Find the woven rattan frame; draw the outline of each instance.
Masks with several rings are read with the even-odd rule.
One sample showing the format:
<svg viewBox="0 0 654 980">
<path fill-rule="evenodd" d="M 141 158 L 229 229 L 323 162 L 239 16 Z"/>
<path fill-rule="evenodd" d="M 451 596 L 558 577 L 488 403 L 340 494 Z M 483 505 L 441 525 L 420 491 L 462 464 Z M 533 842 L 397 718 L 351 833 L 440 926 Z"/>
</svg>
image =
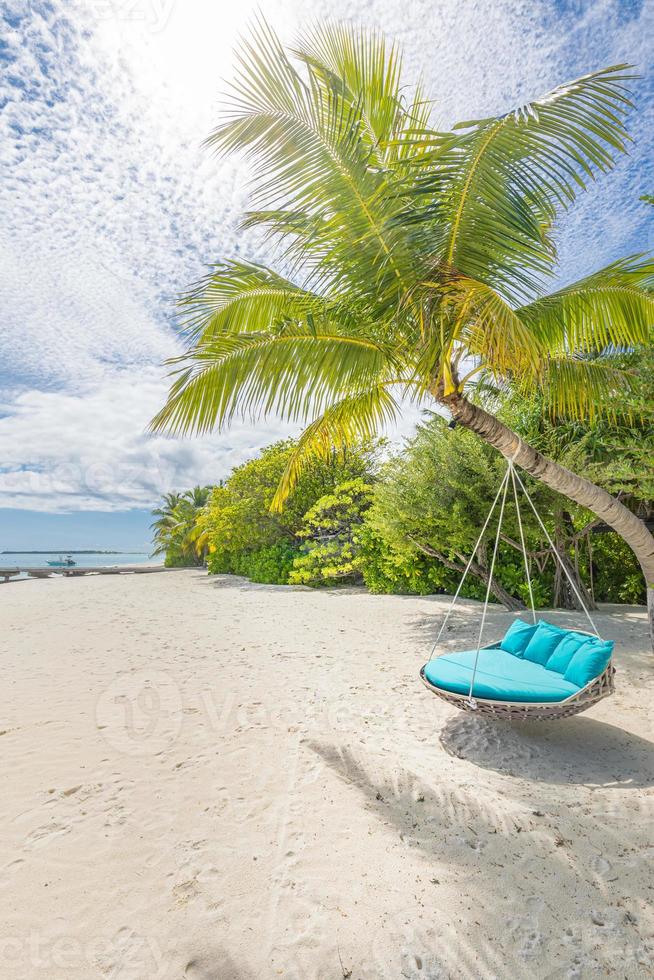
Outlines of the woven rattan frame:
<svg viewBox="0 0 654 980">
<path fill-rule="evenodd" d="M 545 720 L 555 720 L 571 716 L 586 710 L 604 698 L 614 693 L 614 679 L 615 669 L 610 660 L 604 671 L 576 693 L 562 701 L 541 703 L 497 701 L 474 698 L 472 703 L 468 695 L 453 693 L 436 687 L 425 676 L 423 667 L 420 672 L 420 677 L 424 685 L 434 694 L 457 708 L 500 720 L 511 721 Z M 499 642 L 483 647 L 481 653 L 485 649 L 498 648 Z M 586 633 L 580 629 L 573 632 Z"/>
</svg>

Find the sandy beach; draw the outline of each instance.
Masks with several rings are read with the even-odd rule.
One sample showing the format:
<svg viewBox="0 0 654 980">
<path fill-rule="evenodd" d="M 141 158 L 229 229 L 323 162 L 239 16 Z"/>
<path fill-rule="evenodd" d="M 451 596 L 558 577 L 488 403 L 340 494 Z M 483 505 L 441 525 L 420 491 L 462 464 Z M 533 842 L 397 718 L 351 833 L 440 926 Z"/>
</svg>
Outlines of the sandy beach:
<svg viewBox="0 0 654 980">
<path fill-rule="evenodd" d="M 6 980 L 155 980 L 255 980 L 282 977 L 292 980 L 490 978 L 651 977 L 654 952 L 654 752 L 653 673 L 643 608 L 606 606 L 597 619 L 605 636 L 616 639 L 617 693 L 582 716 L 546 725 L 504 727 L 459 712 L 428 694 L 417 676 L 448 600 L 252 585 L 242 580 L 182 571 L 168 574 L 19 582 L 0 587 L 0 626 L 4 696 L 0 727 L 3 769 L 0 805 L 0 975 Z M 467 601 L 457 614 L 447 646 L 469 646 L 479 606 Z M 512 617 L 499 608 L 491 610 L 489 636 L 500 635 Z M 575 616 L 556 612 L 553 622 L 582 625 Z"/>
</svg>

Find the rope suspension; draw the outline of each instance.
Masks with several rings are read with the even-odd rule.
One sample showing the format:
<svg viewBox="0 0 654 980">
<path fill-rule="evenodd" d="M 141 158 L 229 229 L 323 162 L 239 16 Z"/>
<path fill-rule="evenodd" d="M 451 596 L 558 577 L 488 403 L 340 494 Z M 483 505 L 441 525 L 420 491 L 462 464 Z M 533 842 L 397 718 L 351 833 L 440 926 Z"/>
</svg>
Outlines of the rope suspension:
<svg viewBox="0 0 654 980">
<path fill-rule="evenodd" d="M 527 582 L 532 619 L 537 624 L 537 617 L 527 549 L 518 493 L 519 488 L 527 500 L 548 542 L 554 557 L 562 569 L 595 635 L 600 635 L 580 592 L 565 562 L 555 545 L 538 511 L 519 474 L 516 470 L 513 458 L 507 458 L 507 468 L 450 605 L 449 606 L 431 650 L 430 659 L 432 659 L 458 599 L 462 588 L 479 549 L 493 514 L 501 498 L 498 523 L 486 589 L 467 701 L 469 708 L 477 709 L 477 703 L 473 695 L 475 682 L 492 587 L 507 499 L 510 483 L 516 510 L 520 541 Z"/>
<path fill-rule="evenodd" d="M 531 608 L 532 616 L 535 625 L 537 620 L 530 571 L 529 563 L 523 528 L 521 513 L 519 505 L 515 469 L 513 462 L 509 461 L 508 468 L 511 474 L 516 510 L 519 528 L 520 538 L 523 554 Z"/>
<path fill-rule="evenodd" d="M 493 575 L 498 551 L 509 483 L 509 475 L 512 471 L 513 463 L 509 461 L 504 481 L 504 487 L 494 547 L 488 579 L 486 592 L 480 627 L 478 637 L 474 663 L 471 678 L 468 700 L 471 707 L 476 708 L 476 703 L 473 697 L 473 692 L 477 669 L 481 644 L 492 584 Z"/>
<path fill-rule="evenodd" d="M 574 580 L 569 571 L 567 565 L 562 559 L 529 494 L 525 486 L 518 473 L 516 472 L 515 476 L 540 525 L 553 552 L 569 582 L 582 610 L 584 612 L 594 634 L 599 637 L 599 632 L 586 606 Z M 509 466 L 513 465 L 509 462 Z"/>
<path fill-rule="evenodd" d="M 463 574 L 443 621 L 431 651 L 430 660 L 435 651 L 459 596 L 462 588 L 475 557 L 489 523 L 496 505 L 508 479 L 508 471 L 507 471 L 489 511 L 472 553 Z"/>
</svg>

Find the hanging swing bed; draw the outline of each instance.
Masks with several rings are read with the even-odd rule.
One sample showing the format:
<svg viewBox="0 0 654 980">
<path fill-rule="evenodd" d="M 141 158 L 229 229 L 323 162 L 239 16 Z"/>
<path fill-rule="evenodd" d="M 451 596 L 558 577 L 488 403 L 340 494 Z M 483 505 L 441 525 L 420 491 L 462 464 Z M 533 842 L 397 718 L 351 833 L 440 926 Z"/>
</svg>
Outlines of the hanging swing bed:
<svg viewBox="0 0 654 980">
<path fill-rule="evenodd" d="M 474 712 L 500 720 L 555 720 L 582 712 L 614 692 L 612 657 L 614 643 L 601 638 L 575 583 L 557 550 L 513 462 L 509 459 L 504 477 L 481 531 L 470 559 L 434 643 L 429 660 L 420 671 L 421 680 L 432 693 L 460 709 Z M 537 618 L 518 496 L 518 486 L 529 504 L 590 625 L 592 632 L 579 629 L 565 629 Z M 482 645 L 484 630 L 509 486 L 515 502 L 533 623 L 517 618 L 511 625 L 501 640 Z M 498 502 L 500 502 L 499 517 L 476 648 L 458 652 L 443 650 L 439 645 L 466 578 Z"/>
</svg>

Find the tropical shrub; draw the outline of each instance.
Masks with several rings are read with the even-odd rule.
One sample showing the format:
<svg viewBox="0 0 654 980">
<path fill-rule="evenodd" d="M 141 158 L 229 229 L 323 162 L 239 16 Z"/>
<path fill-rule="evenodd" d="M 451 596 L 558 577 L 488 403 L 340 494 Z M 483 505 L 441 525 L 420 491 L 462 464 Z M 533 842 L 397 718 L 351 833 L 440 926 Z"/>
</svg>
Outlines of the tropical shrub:
<svg viewBox="0 0 654 980">
<path fill-rule="evenodd" d="M 232 552 L 218 550 L 208 556 L 208 571 L 213 574 L 232 574 L 246 577 L 254 582 L 272 584 L 287 584 L 294 561 L 300 550 L 290 542 L 284 540 L 258 550 Z"/>
<path fill-rule="evenodd" d="M 403 451 L 378 469 L 379 446 L 367 446 L 304 474 L 284 513 L 270 513 L 270 502 L 293 445 L 290 440 L 272 445 L 251 461 L 236 468 L 221 486 L 168 495 L 154 514 L 155 543 L 171 568 L 200 562 L 206 551 L 209 572 L 241 575 L 262 583 L 319 585 L 362 581 L 371 592 L 412 594 L 453 593 L 505 470 L 503 460 L 464 430 L 448 428 L 437 415 L 420 426 Z M 589 586 L 598 602 L 644 602 L 643 583 L 633 553 L 616 534 L 608 532 L 582 508 L 569 508 L 566 500 L 537 484 L 529 488 L 559 549 L 567 557 L 570 570 Z M 536 399 L 504 407 L 516 428 L 528 430 L 531 442 L 545 446 L 549 454 L 568 463 L 571 455 L 579 472 L 604 460 L 608 479 L 617 479 L 610 449 L 602 446 L 604 429 L 600 423 L 568 436 L 544 416 Z M 556 567 L 542 532 L 527 505 L 522 505 L 523 530 L 530 558 L 532 588 L 537 608 L 570 602 L 563 589 L 565 580 Z M 496 571 L 501 590 L 495 599 L 529 602 L 523 559 L 516 547 L 520 532 L 509 496 Z M 482 545 L 482 567 L 469 576 L 462 594 L 481 600 L 487 591 L 484 577 L 497 526 L 491 521 Z M 623 496 L 651 509 L 651 500 L 636 501 L 633 478 L 622 489 Z M 647 460 L 637 485 L 645 486 Z M 635 463 L 629 473 L 639 473 Z"/>
<path fill-rule="evenodd" d="M 455 587 L 466 566 L 506 470 L 505 459 L 465 429 L 448 427 L 439 415 L 420 426 L 404 452 L 385 465 L 366 521 L 379 543 L 376 569 L 389 568 L 388 555 L 404 556 L 408 565 L 418 557 L 431 560 L 427 580 L 449 589 Z M 511 486 L 508 493 L 492 588 L 491 597 L 514 609 L 530 601 L 521 543 L 523 533 L 529 557 L 535 606 L 551 606 L 556 583 L 558 603 L 570 604 L 571 598 L 556 572 L 553 555 L 531 509 L 519 491 L 521 528 Z M 576 577 L 569 541 L 573 540 L 581 509 L 574 508 L 574 517 L 562 510 L 561 497 L 542 485 L 529 483 L 529 492 L 552 537 L 556 540 L 561 554 L 569 560 L 569 572 Z M 462 594 L 477 598 L 485 595 L 499 515 L 499 504 L 482 538 Z M 412 582 L 412 590 L 422 591 L 421 583 Z M 435 562 L 440 569 L 438 575 L 432 570 Z M 443 568 L 452 574 L 443 577 Z M 378 578 L 377 587 L 384 588 Z"/>
<path fill-rule="evenodd" d="M 202 519 L 209 551 L 208 567 L 210 571 L 246 575 L 255 581 L 284 583 L 288 581 L 293 559 L 301 553 L 301 542 L 297 535 L 305 526 L 305 516 L 317 502 L 346 480 L 370 479 L 374 474 L 381 445 L 379 442 L 361 445 L 344 453 L 335 453 L 327 460 L 320 460 L 303 472 L 282 512 L 271 512 L 271 504 L 279 481 L 295 449 L 294 440 L 284 440 L 267 447 L 255 458 L 234 469 L 224 484 L 214 489 Z"/>
<path fill-rule="evenodd" d="M 307 512 L 297 536 L 304 542 L 300 554 L 295 558 L 289 580 L 292 584 L 324 584 L 332 582 L 354 582 L 362 580 L 362 565 L 363 557 L 359 536 L 365 513 L 372 502 L 373 488 L 360 477 L 337 485 L 332 492 L 320 498 Z"/>
<path fill-rule="evenodd" d="M 616 603 L 643 604 L 646 598 L 644 584 L 637 561 L 633 553 L 616 533 L 591 534 L 593 589 L 595 596 L 599 601 Z"/>
<path fill-rule="evenodd" d="M 361 550 L 361 569 L 364 582 L 370 592 L 385 594 L 410 594 L 423 595 L 452 592 L 456 589 L 457 582 L 456 575 L 433 558 L 429 558 L 419 553 L 410 545 L 401 547 L 388 541 L 366 521 L 359 533 L 359 543 Z"/>
</svg>

